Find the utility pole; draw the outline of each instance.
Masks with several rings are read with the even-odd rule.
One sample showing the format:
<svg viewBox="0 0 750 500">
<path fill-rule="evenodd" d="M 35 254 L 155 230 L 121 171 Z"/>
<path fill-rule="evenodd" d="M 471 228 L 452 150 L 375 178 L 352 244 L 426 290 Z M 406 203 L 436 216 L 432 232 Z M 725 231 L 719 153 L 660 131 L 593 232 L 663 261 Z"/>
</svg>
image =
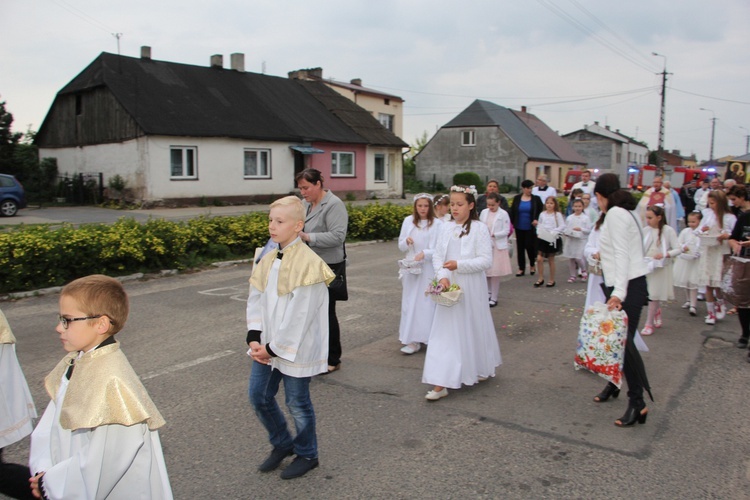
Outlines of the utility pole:
<svg viewBox="0 0 750 500">
<path fill-rule="evenodd" d="M 117 51 L 118 57 L 120 54 L 120 38 L 122 37 L 123 33 L 112 33 L 112 36 L 116 38 L 117 44 Z"/>
<path fill-rule="evenodd" d="M 705 108 L 699 108 L 700 110 L 707 111 L 711 112 L 713 116 L 711 120 L 712 122 L 711 138 L 710 147 L 710 157 L 709 159 L 710 163 L 713 163 L 714 155 L 714 150 L 715 128 L 715 124 L 717 119 L 713 110 Z"/>
<path fill-rule="evenodd" d="M 664 64 L 662 73 L 661 102 L 658 143 L 658 148 L 657 159 L 658 163 L 657 167 L 663 168 L 664 135 L 665 121 L 665 113 L 666 83 L 668 74 L 666 70 L 667 60 L 666 56 L 653 52 L 652 55 L 664 58 Z"/>
<path fill-rule="evenodd" d="M 746 154 L 750 153 L 750 134 L 746 135 L 745 134 L 746 142 Z M 746 131 L 746 132 L 750 132 L 748 129 L 742 126 L 738 127 L 740 128 Z"/>
</svg>

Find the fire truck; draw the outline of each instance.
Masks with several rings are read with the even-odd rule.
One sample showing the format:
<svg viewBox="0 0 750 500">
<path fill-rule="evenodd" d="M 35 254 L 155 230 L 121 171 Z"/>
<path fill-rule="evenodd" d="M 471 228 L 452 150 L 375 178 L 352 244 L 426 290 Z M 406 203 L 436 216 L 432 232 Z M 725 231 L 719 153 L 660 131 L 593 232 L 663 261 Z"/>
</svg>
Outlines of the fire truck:
<svg viewBox="0 0 750 500">
<path fill-rule="evenodd" d="M 664 181 L 670 181 L 672 188 L 679 189 L 685 184 L 693 182 L 697 185 L 705 178 L 710 179 L 719 175 L 714 167 L 698 168 L 692 168 L 680 166 L 676 167 L 669 167 L 662 172 L 657 166 L 648 164 L 640 167 L 631 166 L 628 170 L 628 186 L 630 189 L 643 190 L 651 186 L 654 178 L 658 175 L 662 175 Z"/>
</svg>

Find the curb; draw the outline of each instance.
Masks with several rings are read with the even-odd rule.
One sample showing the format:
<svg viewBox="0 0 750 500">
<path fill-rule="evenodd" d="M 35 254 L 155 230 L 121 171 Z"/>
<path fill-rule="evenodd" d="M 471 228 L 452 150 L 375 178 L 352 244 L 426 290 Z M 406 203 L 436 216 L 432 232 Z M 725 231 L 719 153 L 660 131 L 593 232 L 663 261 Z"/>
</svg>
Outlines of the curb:
<svg viewBox="0 0 750 500">
<path fill-rule="evenodd" d="M 0 295 L 0 302 L 6 302 L 25 298 L 49 295 L 58 293 L 62 290 L 63 286 L 54 286 L 30 291 L 16 292 Z M 176 269 L 170 269 L 148 274 L 142 273 L 136 273 L 129 275 L 113 277 L 122 282 L 160 278 L 178 275 L 181 271 Z M 252 258 L 226 261 L 214 262 L 207 266 L 218 268 L 222 268 L 251 262 Z M 348 246 L 352 247 L 375 244 L 384 242 L 389 240 L 370 240 L 372 241 L 354 242 Z M 182 272 L 199 272 L 206 269 L 207 267 L 201 268 L 193 268 L 187 269 Z"/>
</svg>

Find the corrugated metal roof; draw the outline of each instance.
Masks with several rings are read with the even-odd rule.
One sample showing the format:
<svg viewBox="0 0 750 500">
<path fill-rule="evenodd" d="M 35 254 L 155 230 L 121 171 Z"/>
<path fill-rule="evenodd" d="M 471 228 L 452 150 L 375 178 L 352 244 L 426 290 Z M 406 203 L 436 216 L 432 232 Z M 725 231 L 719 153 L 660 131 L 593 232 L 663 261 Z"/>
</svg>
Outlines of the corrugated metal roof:
<svg viewBox="0 0 750 500">
<path fill-rule="evenodd" d="M 105 85 L 146 134 L 206 137 L 224 137 L 301 142 L 313 141 L 404 146 L 404 142 L 386 129 L 365 110 L 319 82 L 307 82 L 247 72 L 128 57 L 103 53 L 58 93 L 74 93 Z M 379 131 L 369 130 L 368 118 L 380 127 Z M 343 117 L 335 112 L 335 108 L 341 108 Z M 355 130 L 353 124 L 359 124 L 359 130 Z"/>
</svg>

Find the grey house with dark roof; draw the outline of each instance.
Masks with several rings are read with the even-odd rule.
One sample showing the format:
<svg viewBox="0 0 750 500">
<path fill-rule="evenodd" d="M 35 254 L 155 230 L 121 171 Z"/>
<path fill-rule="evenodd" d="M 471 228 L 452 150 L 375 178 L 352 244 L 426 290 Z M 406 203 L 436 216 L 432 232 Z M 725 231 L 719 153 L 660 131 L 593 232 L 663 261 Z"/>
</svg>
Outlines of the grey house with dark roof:
<svg viewBox="0 0 750 500">
<path fill-rule="evenodd" d="M 402 148 L 409 146 L 385 128 L 365 110 L 319 82 L 309 82 L 245 72 L 243 54 L 231 54 L 231 69 L 223 68 L 223 56 L 213 56 L 207 67 L 152 60 L 149 47 L 142 47 L 141 59 L 102 53 L 58 93 L 35 139 L 42 157 L 55 157 L 61 172 L 74 173 L 103 172 L 105 182 L 117 173 L 126 180 L 134 198 L 143 201 L 169 200 L 194 201 L 203 198 L 237 201 L 276 197 L 294 191 L 294 173 L 309 167 L 321 170 L 326 186 L 343 197 L 349 192 L 360 198 L 373 195 L 381 197 L 402 193 Z"/>
<path fill-rule="evenodd" d="M 519 181 L 527 178 L 534 179 L 541 173 L 548 175 L 551 185 L 558 187 L 568 170 L 585 167 L 587 161 L 568 145 L 561 137 L 535 116 L 526 112 L 525 106 L 521 111 L 515 111 L 487 101 L 475 100 L 470 106 L 438 130 L 416 157 L 417 179 L 427 182 L 435 180 L 449 187 L 456 172 L 476 172 L 483 180 L 493 178 L 516 185 Z"/>
</svg>

